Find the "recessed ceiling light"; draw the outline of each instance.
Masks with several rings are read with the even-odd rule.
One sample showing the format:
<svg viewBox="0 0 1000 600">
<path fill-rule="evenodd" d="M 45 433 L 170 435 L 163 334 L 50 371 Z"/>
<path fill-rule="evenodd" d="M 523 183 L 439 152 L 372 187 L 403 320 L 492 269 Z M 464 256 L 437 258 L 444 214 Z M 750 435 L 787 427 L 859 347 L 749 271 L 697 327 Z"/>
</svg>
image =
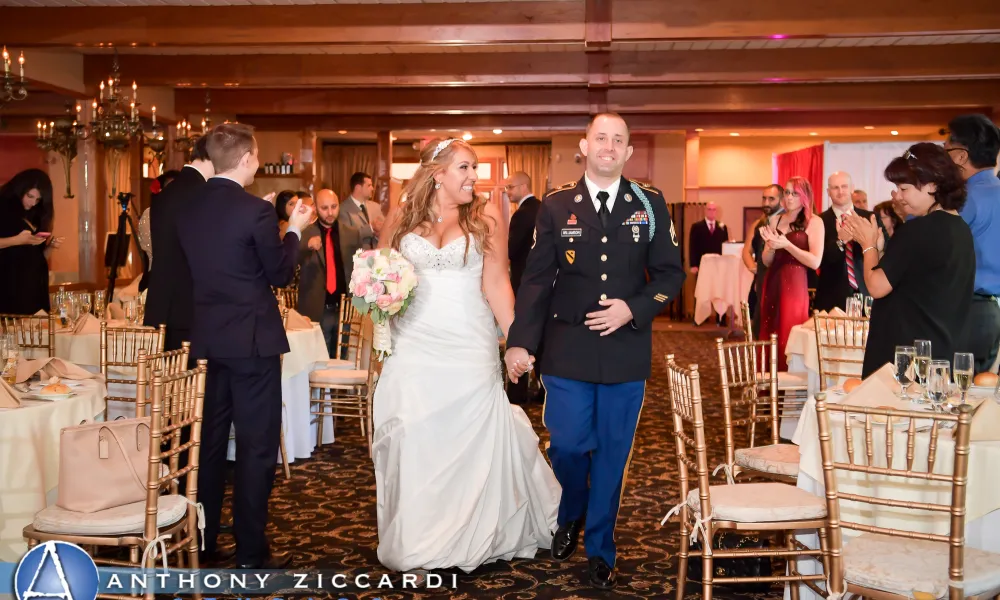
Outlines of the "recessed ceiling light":
<svg viewBox="0 0 1000 600">
<path fill-rule="evenodd" d="M 503 130 L 498 128 L 497 129 L 493 129 L 493 133 L 498 135 L 503 133 Z"/>
<path fill-rule="evenodd" d="M 349 133 L 345 130 L 339 130 L 338 133 L 342 135 Z"/>
<path fill-rule="evenodd" d="M 900 135 L 899 134 L 899 132 L 895 130 L 893 130 L 889 133 L 894 136 Z"/>
<path fill-rule="evenodd" d="M 741 135 L 737 132 L 732 132 L 728 135 L 735 137 L 739 137 Z"/>
<path fill-rule="evenodd" d="M 868 125 L 870 126 L 864 126 L 864 129 L 869 130 L 874 130 L 875 128 L 876 127 L 872 126 Z"/>
<path fill-rule="evenodd" d="M 463 140 L 467 141 L 471 140 L 473 136 L 472 135 L 471 133 L 466 132 L 462 137 Z"/>
<path fill-rule="evenodd" d="M 819 134 L 816 132 L 810 132 L 809 135 L 812 136 L 816 136 Z"/>
<path fill-rule="evenodd" d="M 704 128 L 696 128 L 695 131 L 698 132 L 703 132 L 704 130 Z"/>
</svg>

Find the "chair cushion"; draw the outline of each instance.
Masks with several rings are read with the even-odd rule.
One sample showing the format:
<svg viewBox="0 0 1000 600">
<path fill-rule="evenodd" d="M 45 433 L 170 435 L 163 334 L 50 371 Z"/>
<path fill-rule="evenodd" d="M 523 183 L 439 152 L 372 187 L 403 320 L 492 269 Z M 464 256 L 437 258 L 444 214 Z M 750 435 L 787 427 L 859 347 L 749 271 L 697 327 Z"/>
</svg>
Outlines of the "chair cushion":
<svg viewBox="0 0 1000 600">
<path fill-rule="evenodd" d="M 143 533 L 146 505 L 145 501 L 141 501 L 92 513 L 84 513 L 66 510 L 55 505 L 49 506 L 35 515 L 33 525 L 35 530 L 43 532 L 82 535 L 113 535 L 139 533 Z M 178 495 L 159 496 L 157 520 L 158 527 L 164 527 L 174 524 L 186 514 L 188 504 L 184 498 Z"/>
<path fill-rule="evenodd" d="M 791 372 L 778 372 L 778 386 L 779 390 L 792 389 L 800 388 L 805 389 L 808 387 L 808 377 L 807 373 Z"/>
<path fill-rule="evenodd" d="M 329 360 L 317 363 L 317 368 L 322 369 L 355 370 L 355 364 L 353 360 L 335 359 L 327 359 Z"/>
<path fill-rule="evenodd" d="M 366 384 L 368 377 L 368 370 L 342 369 L 319 369 L 310 372 L 309 377 L 310 384 L 347 385 L 355 385 Z"/>
<path fill-rule="evenodd" d="M 735 464 L 744 468 L 779 475 L 797 477 L 799 469 L 799 446 L 792 444 L 777 444 L 751 448 L 737 449 L 735 453 Z"/>
<path fill-rule="evenodd" d="M 823 518 L 826 514 L 826 507 L 824 499 L 791 485 L 777 482 L 762 482 L 710 486 L 709 494 L 714 519 L 747 523 L 793 521 Z M 699 492 L 696 487 L 690 491 L 687 498 L 687 505 L 700 516 Z"/>
<path fill-rule="evenodd" d="M 843 549 L 844 564 L 847 582 L 912 598 L 913 590 L 933 594 L 935 598 L 948 597 L 949 547 L 947 543 L 887 536 L 880 534 L 865 533 L 847 542 Z M 964 550 L 964 588 L 962 592 L 965 597 L 980 596 L 989 591 L 992 597 L 1000 586 L 1000 554 L 974 549 L 966 546 Z"/>
</svg>

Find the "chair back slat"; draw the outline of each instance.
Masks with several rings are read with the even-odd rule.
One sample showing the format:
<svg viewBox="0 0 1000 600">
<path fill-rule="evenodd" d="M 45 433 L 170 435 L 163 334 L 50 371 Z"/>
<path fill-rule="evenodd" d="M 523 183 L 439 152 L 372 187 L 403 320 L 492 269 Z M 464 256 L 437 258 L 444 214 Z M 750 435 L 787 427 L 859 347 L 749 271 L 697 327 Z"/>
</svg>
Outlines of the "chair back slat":
<svg viewBox="0 0 1000 600">
<path fill-rule="evenodd" d="M 741 315 L 745 341 L 750 341 L 754 339 L 752 321 L 749 305 L 747 302 L 741 302 Z"/>
<path fill-rule="evenodd" d="M 341 296 L 339 319 L 334 358 L 343 358 L 354 361 L 354 369 L 361 369 L 364 346 L 364 331 L 363 316 L 354 306 L 349 296 L 345 294 Z"/>
<path fill-rule="evenodd" d="M 143 350 L 149 355 L 162 353 L 165 341 L 165 325 L 161 325 L 157 328 L 133 326 L 129 327 L 109 327 L 106 321 L 102 321 L 100 339 L 100 370 L 107 384 L 138 385 L 138 371 L 139 351 Z M 108 394 L 107 401 L 135 402 L 136 398 Z M 135 378 L 130 377 L 132 369 L 135 369 Z"/>
<path fill-rule="evenodd" d="M 844 379 L 851 378 L 861 378 L 863 360 L 852 356 L 847 353 L 859 352 L 864 353 L 869 330 L 869 317 L 857 317 L 822 315 L 817 310 L 813 316 L 814 329 L 816 334 L 817 352 L 821 391 L 826 390 L 830 381 L 835 385 Z"/>
<path fill-rule="evenodd" d="M 27 348 L 37 350 L 45 353 L 46 357 L 55 357 L 55 349 L 56 316 L 52 315 L 30 315 L 0 314 L 0 333 L 13 334 L 23 354 Z M 28 358 L 41 358 L 33 355 Z"/>
<path fill-rule="evenodd" d="M 702 514 L 711 514 L 709 492 L 709 475 L 699 372 L 696 364 L 687 369 L 677 365 L 673 355 L 667 355 L 668 389 L 672 408 L 682 503 L 690 491 L 690 470 L 694 470 L 699 491 Z M 687 525 L 687 505 L 682 508 L 682 536 Z M 693 458 L 688 452 L 693 452 Z"/>
<path fill-rule="evenodd" d="M 777 335 L 771 335 L 768 341 L 725 342 L 720 338 L 716 339 L 721 379 L 726 447 L 726 463 L 732 465 L 735 458 L 734 428 L 746 426 L 749 438 L 749 447 L 754 447 L 757 423 L 768 424 L 769 444 L 779 444 L 778 388 L 777 381 Z"/>
<path fill-rule="evenodd" d="M 827 403 L 825 393 L 816 394 L 816 409 L 829 520 L 829 536 L 833 559 L 839 562 L 843 539 L 843 529 L 946 543 L 950 545 L 949 578 L 960 586 L 964 576 L 964 557 L 965 513 L 972 406 L 966 405 L 960 407 L 958 414 L 888 409 Z M 949 513 L 950 519 L 948 535 L 926 533 L 844 520 L 841 513 L 841 500 L 867 505 L 936 513 Z M 941 503 L 904 501 L 887 496 L 886 490 L 902 488 L 909 483 L 915 483 L 925 490 L 939 484 L 944 492 L 947 485 L 949 501 Z M 888 484 L 860 487 L 851 493 L 838 491 L 838 472 L 862 474 L 870 482 L 884 482 Z M 954 427 L 951 439 L 954 445 L 952 466 L 946 469 L 936 463 L 936 452 L 943 440 L 943 432 Z M 836 449 L 831 420 L 835 417 L 843 420 L 844 436 L 840 441 L 846 445 L 847 462 L 842 462 Z M 928 456 L 922 461 L 917 450 L 917 438 L 927 434 Z M 862 428 L 865 434 L 859 438 L 865 447 L 863 453 L 856 452 L 853 447 L 858 437 L 851 434 L 855 428 Z M 906 454 L 894 453 L 895 436 L 905 436 Z M 952 586 L 951 595 L 961 597 L 961 590 Z M 862 455 L 866 461 L 863 465 L 855 459 Z M 905 428 L 899 427 L 906 419 L 910 420 Z"/>
<path fill-rule="evenodd" d="M 150 400 L 150 387 L 153 373 L 159 371 L 165 376 L 171 376 L 187 370 L 190 354 L 190 342 L 184 341 L 180 349 L 149 354 L 141 347 L 138 352 L 136 387 L 136 417 L 146 416 L 145 410 Z"/>
</svg>

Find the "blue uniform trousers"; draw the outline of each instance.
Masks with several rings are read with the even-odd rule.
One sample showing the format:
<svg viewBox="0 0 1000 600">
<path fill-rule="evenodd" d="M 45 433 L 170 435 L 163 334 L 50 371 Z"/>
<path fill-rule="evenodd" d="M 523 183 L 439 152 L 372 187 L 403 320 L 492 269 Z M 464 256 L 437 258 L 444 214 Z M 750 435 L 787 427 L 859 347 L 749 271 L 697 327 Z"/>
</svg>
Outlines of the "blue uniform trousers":
<svg viewBox="0 0 1000 600">
<path fill-rule="evenodd" d="M 558 516 L 559 526 L 586 517 L 584 528 L 585 550 L 588 557 L 601 557 L 612 567 L 615 563 L 616 553 L 614 535 L 623 484 L 645 391 L 645 381 L 639 381 L 616 384 L 597 384 L 543 375 L 546 397 L 543 421 L 550 434 L 549 456 L 554 472 L 562 487 L 562 494 Z"/>
</svg>

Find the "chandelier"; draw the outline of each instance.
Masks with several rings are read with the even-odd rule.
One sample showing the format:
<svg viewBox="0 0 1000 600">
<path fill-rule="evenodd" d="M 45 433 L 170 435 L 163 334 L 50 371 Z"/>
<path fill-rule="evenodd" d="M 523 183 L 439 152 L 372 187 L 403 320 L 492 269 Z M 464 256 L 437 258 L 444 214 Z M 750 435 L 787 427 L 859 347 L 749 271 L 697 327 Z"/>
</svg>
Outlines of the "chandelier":
<svg viewBox="0 0 1000 600">
<path fill-rule="evenodd" d="M 167 144 L 165 133 L 165 129 L 156 121 L 156 106 L 151 106 L 152 118 L 152 127 L 151 131 L 145 134 L 146 146 L 150 148 L 153 153 L 157 163 L 162 171 L 162 166 L 164 161 Z"/>
<path fill-rule="evenodd" d="M 112 72 L 105 86 L 105 81 L 101 81 L 99 86 L 100 96 L 92 102 L 94 120 L 88 125 L 81 139 L 88 139 L 92 137 L 105 148 L 110 195 L 113 199 L 116 195 L 119 166 L 133 139 L 142 137 L 143 126 L 137 112 L 137 84 L 133 81 L 131 98 L 122 93 L 117 51 L 115 51 Z"/>
<path fill-rule="evenodd" d="M 0 92 L 0 108 L 8 102 L 16 100 L 23 100 L 27 97 L 28 92 L 25 86 L 24 66 L 25 60 L 22 51 L 18 60 L 19 66 L 19 81 L 15 90 L 15 78 L 11 71 L 11 58 L 9 53 L 4 45 L 2 52 L 3 66 L 4 67 L 2 92 Z"/>
<path fill-rule="evenodd" d="M 210 114 L 210 92 L 206 91 L 204 116 L 201 122 L 201 132 L 192 132 L 192 124 L 185 119 L 177 123 L 174 141 L 176 150 L 185 153 L 185 155 L 191 151 L 198 140 L 211 128 L 212 124 Z"/>
<path fill-rule="evenodd" d="M 78 151 L 77 141 L 87 138 L 87 128 L 79 123 L 81 106 L 76 104 L 76 118 L 72 115 L 73 104 L 67 102 L 66 115 L 48 123 L 37 122 L 36 144 L 42 151 L 58 153 L 62 159 L 65 173 L 66 187 L 66 198 L 74 198 L 71 190 L 71 165 Z"/>
</svg>

